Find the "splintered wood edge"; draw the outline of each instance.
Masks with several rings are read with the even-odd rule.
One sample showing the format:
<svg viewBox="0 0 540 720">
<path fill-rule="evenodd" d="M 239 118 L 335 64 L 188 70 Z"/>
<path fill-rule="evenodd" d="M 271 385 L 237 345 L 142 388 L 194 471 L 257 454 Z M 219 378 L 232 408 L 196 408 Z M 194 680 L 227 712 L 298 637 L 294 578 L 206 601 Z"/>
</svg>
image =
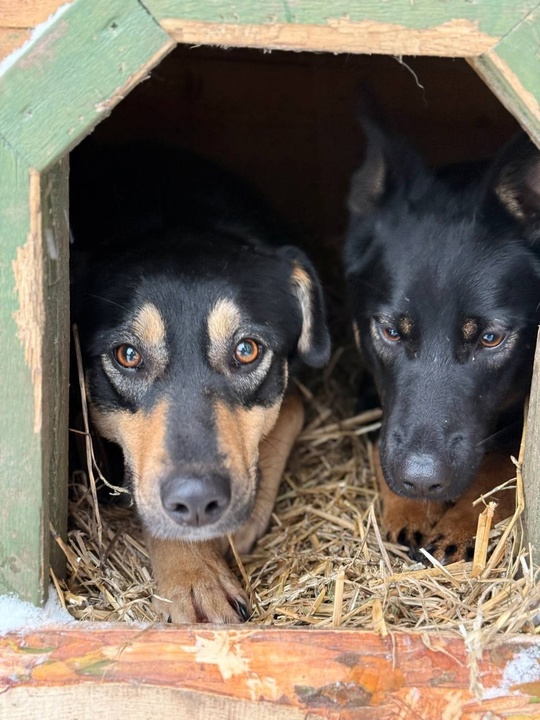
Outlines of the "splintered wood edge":
<svg viewBox="0 0 540 720">
<path fill-rule="evenodd" d="M 479 30 L 475 23 L 465 19 L 450 20 L 432 28 L 414 29 L 402 25 L 369 20 L 353 21 L 343 18 L 329 18 L 325 25 L 287 23 L 245 24 L 209 22 L 176 18 L 165 18 L 160 21 L 161 26 L 178 43 L 277 49 L 285 50 L 366 53 L 405 55 L 431 55 L 449 57 L 472 57 L 481 55 L 494 47 L 500 39 Z"/>
</svg>

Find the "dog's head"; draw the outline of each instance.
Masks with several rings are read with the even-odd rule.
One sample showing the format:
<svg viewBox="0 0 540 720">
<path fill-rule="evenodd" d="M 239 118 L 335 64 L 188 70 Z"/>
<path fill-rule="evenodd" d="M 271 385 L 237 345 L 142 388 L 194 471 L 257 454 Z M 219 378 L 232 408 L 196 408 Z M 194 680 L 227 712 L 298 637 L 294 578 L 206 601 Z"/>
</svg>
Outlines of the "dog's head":
<svg viewBox="0 0 540 720">
<path fill-rule="evenodd" d="M 290 365 L 298 359 L 317 368 L 328 360 L 329 342 L 321 289 L 310 263 L 301 251 L 292 247 L 271 248 L 224 233 L 207 234 L 148 242 L 145 250 L 130 257 L 111 258 L 85 272 L 91 278 L 79 292 L 84 310 L 79 321 L 85 360 L 87 385 L 93 420 L 102 435 L 121 446 L 136 502 L 146 529 L 152 536 L 171 539 L 204 540 L 234 532 L 247 520 L 253 508 L 259 479 L 259 446 L 276 422 L 288 381 Z"/>
<path fill-rule="evenodd" d="M 535 245 L 540 239 L 540 153 L 523 135 L 509 144 L 479 177 L 459 187 L 429 171 L 415 152 L 404 142 L 387 137 L 369 121 L 364 124 L 368 141 L 364 163 L 353 177 L 349 201 L 351 217 L 345 259 L 357 343 L 374 376 L 385 412 L 380 443 L 382 470 L 391 489 L 398 494 L 417 499 L 450 500 L 460 496 L 473 479 L 489 438 L 503 412 L 524 400 L 530 380 L 540 301 L 540 266 Z"/>
</svg>

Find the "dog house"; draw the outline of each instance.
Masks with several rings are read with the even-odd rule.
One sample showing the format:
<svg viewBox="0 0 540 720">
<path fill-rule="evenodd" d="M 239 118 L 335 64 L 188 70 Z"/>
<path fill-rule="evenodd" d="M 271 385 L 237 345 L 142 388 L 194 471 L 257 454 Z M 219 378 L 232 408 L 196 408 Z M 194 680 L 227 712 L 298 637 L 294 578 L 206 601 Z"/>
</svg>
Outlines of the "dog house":
<svg viewBox="0 0 540 720">
<path fill-rule="evenodd" d="M 458 58 L 457 87 L 446 86 L 451 60 L 438 62 L 447 99 L 438 112 L 450 111 L 471 66 L 511 115 L 495 113 L 492 130 L 495 144 L 512 134 L 515 120 L 540 144 L 540 11 L 535 0 L 456 2 L 389 0 L 278 3 L 258 0 L 227 2 L 172 0 L 0 0 L 0 302 L 2 349 L 0 356 L 0 593 L 13 592 L 38 604 L 45 599 L 50 564 L 59 568 L 62 561 L 49 534 L 50 523 L 61 533 L 66 529 L 69 331 L 68 208 L 68 153 L 171 53 L 163 65 L 165 76 L 202 58 L 215 67 L 228 61 L 250 65 L 254 50 L 216 50 L 225 47 L 288 51 L 264 66 L 291 65 L 310 52 L 305 71 L 290 81 L 291 96 L 305 84 L 313 94 L 319 89 L 318 106 L 338 95 L 324 96 L 343 68 L 333 57 L 345 56 L 360 64 L 370 53 L 381 57 L 373 67 L 394 93 L 406 92 L 387 69 L 393 64 L 405 74 L 416 71 L 402 56 Z M 532 635 L 504 642 L 477 657 L 459 638 L 438 635 L 391 634 L 385 637 L 364 631 L 261 628 L 135 627 L 117 626 L 34 630 L 0 639 L 0 717 L 52 717 L 61 699 L 65 717 L 116 716 L 128 706 L 131 717 L 207 717 L 211 714 L 241 718 L 360 717 L 532 717 L 539 693 L 537 681 L 512 689 L 505 677 L 508 665 L 526 657 L 537 664 L 539 655 Z M 540 499 L 533 486 L 540 470 L 540 390 L 533 382 L 523 472 L 526 501 L 526 528 L 531 545 L 540 549 Z M 328 233 L 335 231 L 336 198 L 345 191 L 344 173 L 329 208 L 304 209 L 295 216 L 297 176 L 274 198 L 282 211 L 313 231 L 328 220 Z M 469 667 L 473 661 L 488 686 L 503 688 L 491 698 L 477 699 L 469 687 Z M 255 176 L 260 169 L 248 166 L 256 141 L 243 152 L 229 138 L 215 145 L 217 155 L 232 146 L 240 169 Z M 333 174 L 337 155 L 346 165 L 352 151 L 338 139 L 317 168 Z M 468 159 L 471 148 L 465 144 L 433 153 L 437 162 Z M 185 73 L 186 84 L 177 106 L 166 100 L 161 118 L 197 92 L 196 75 Z M 193 142 L 208 143 L 212 131 L 201 129 L 205 118 L 191 116 Z M 136 100 L 101 132 L 116 137 L 126 115 L 136 112 Z M 493 150 L 480 113 L 473 146 L 485 141 L 484 153 Z M 330 120 L 321 112 L 317 129 L 325 144 L 331 137 Z M 235 102 L 248 104 L 251 96 L 224 92 L 229 109 Z M 145 134 L 147 121 L 142 117 L 127 131 L 134 136 Z M 235 84 L 215 71 L 212 82 L 232 91 Z M 282 168 L 276 165 L 268 174 L 267 186 L 277 185 Z M 298 149 L 301 121 L 284 145 Z M 282 104 L 267 102 L 268 113 L 286 112 Z M 354 97 L 352 74 L 344 91 L 347 102 Z M 321 52 L 330 55 L 321 81 Z M 475 99 L 475 85 L 464 98 Z"/>
</svg>

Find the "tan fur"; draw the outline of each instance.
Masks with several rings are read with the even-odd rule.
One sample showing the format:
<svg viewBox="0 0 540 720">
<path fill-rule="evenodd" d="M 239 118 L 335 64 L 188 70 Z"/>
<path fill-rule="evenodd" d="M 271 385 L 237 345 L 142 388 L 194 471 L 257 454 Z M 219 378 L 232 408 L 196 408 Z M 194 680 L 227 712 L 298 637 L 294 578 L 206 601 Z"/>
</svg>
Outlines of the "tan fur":
<svg viewBox="0 0 540 720">
<path fill-rule="evenodd" d="M 413 329 L 414 325 L 413 321 L 410 317 L 405 315 L 400 319 L 398 328 L 401 335 L 406 337 L 410 335 Z"/>
<path fill-rule="evenodd" d="M 208 316 L 207 323 L 207 330 L 210 341 L 209 354 L 210 362 L 215 366 L 219 364 L 227 350 L 233 336 L 238 329 L 241 321 L 241 315 L 240 310 L 234 301 L 229 298 L 224 298 L 217 301 Z"/>
<path fill-rule="evenodd" d="M 298 343 L 298 348 L 301 353 L 307 353 L 312 343 L 312 319 L 313 315 L 311 294 L 312 284 L 311 280 L 307 272 L 301 267 L 295 264 L 291 276 L 294 291 L 298 298 L 302 309 L 302 325 L 301 334 Z"/>
<path fill-rule="evenodd" d="M 254 472 L 258 457 L 258 450 L 260 442 L 271 430 L 275 424 L 278 417 L 281 404 L 281 397 L 273 405 L 268 408 L 257 406 L 247 409 L 241 407 L 229 408 L 221 401 L 215 401 L 215 413 L 218 443 L 225 460 L 225 465 L 235 479 L 247 481 L 254 478 Z"/>
<path fill-rule="evenodd" d="M 157 479 L 167 471 L 169 463 L 165 445 L 166 423 L 168 408 L 166 401 L 162 400 L 151 412 L 145 413 L 140 410 L 134 413 L 127 411 L 108 412 L 92 408 L 92 418 L 98 430 L 104 437 L 121 445 L 123 450 L 126 464 L 133 474 L 135 481 L 135 491 L 137 502 L 142 511 L 146 506 L 154 513 L 161 513 L 161 504 Z"/>
<path fill-rule="evenodd" d="M 146 535 L 146 543 L 150 554 L 157 587 L 154 603 L 166 621 L 169 617 L 173 622 L 180 623 L 210 622 L 215 623 L 239 623 L 239 617 L 229 602 L 240 600 L 249 609 L 248 598 L 224 559 L 225 542 L 220 540 L 193 543 L 157 539 Z"/>
<path fill-rule="evenodd" d="M 164 322 L 160 312 L 156 306 L 151 303 L 144 304 L 135 317 L 132 327 L 133 331 L 140 340 L 148 347 L 155 347 L 159 348 L 165 344 L 166 338 L 166 331 Z"/>
<path fill-rule="evenodd" d="M 266 438 L 262 440 L 259 450 L 259 459 L 261 474 L 261 482 L 252 514 L 246 525 L 234 535 L 234 539 L 237 550 L 241 553 L 249 552 L 254 544 L 266 531 L 274 506 L 278 490 L 288 457 L 304 422 L 304 410 L 302 402 L 297 392 L 292 392 L 285 397 L 277 422 Z"/>
<path fill-rule="evenodd" d="M 464 321 L 462 328 L 463 337 L 465 341 L 469 341 L 473 339 L 478 330 L 478 326 L 476 321 L 472 318 L 469 318 Z"/>
<path fill-rule="evenodd" d="M 356 346 L 359 352 L 361 352 L 361 340 L 359 328 L 357 323 L 354 319 L 352 325 L 353 329 L 353 333 Z"/>
<path fill-rule="evenodd" d="M 438 560 L 448 562 L 463 559 L 467 548 L 473 545 L 477 527 L 478 517 L 484 508 L 484 503 L 472 504 L 477 498 L 515 476 L 515 470 L 508 454 L 495 453 L 487 454 L 471 487 L 451 506 L 447 509 L 443 503 L 436 503 L 417 501 L 395 495 L 388 487 L 382 473 L 377 447 L 374 453 L 374 463 L 380 492 L 383 504 L 383 525 L 389 539 L 395 542 L 404 529 L 406 539 L 414 541 L 414 535 L 417 531 L 423 535 L 422 546 L 427 547 L 432 543 L 436 545 L 434 555 Z M 514 491 L 505 490 L 488 499 L 498 502 L 493 521 L 494 524 L 510 516 L 514 510 L 515 502 Z M 455 545 L 455 550 L 452 554 L 445 553 L 445 548 Z"/>
<path fill-rule="evenodd" d="M 441 517 L 444 511 L 444 505 L 440 503 L 418 501 L 401 497 L 392 492 L 385 481 L 380 464 L 379 450 L 377 445 L 373 453 L 373 462 L 379 490 L 383 506 L 382 518 L 384 531 L 391 542 L 396 542 L 399 534 L 405 527 L 409 537 L 413 537 L 415 532 L 419 532 L 426 536 Z"/>
</svg>

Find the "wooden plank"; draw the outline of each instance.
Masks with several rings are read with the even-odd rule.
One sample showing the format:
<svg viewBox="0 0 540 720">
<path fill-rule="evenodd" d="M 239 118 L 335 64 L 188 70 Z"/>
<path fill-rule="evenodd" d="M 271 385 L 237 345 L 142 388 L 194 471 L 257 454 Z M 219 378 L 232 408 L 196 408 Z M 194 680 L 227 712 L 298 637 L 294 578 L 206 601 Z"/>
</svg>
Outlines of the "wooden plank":
<svg viewBox="0 0 540 720">
<path fill-rule="evenodd" d="M 65 12 L 58 13 L 53 22 L 26 50 L 13 66 L 8 68 L 0 79 L 0 133 L 32 166 L 41 171 L 70 149 L 126 95 L 173 46 L 173 42 L 137 0 L 94 0 L 90 3 L 79 0 L 68 6 Z"/>
<path fill-rule="evenodd" d="M 44 264 L 46 275 L 44 289 L 46 308 L 45 325 L 43 331 L 43 475 L 49 478 L 49 507 L 50 519 L 56 531 L 65 538 L 67 530 L 68 439 L 68 418 L 69 404 L 68 399 L 70 344 L 69 321 L 69 230 L 67 209 L 68 205 L 68 158 L 66 157 L 42 176 L 41 197 Z M 51 543 L 51 563 L 57 575 L 63 576 L 65 557 L 56 543 Z"/>
<path fill-rule="evenodd" d="M 0 166 L 3 172 L 0 187 L 0 206 L 2 210 L 2 240 L 0 246 L 0 405 L 0 496 L 0 592 L 18 592 L 23 597 L 37 603 L 43 601 L 48 559 L 48 534 L 45 530 L 48 514 L 45 499 L 48 489 L 47 475 L 43 474 L 42 455 L 42 346 L 45 312 L 43 284 L 44 279 L 39 176 L 28 168 L 3 142 L 0 146 Z"/>
<path fill-rule="evenodd" d="M 0 638 L 0 716 L 17 720 L 29 717 L 56 718 L 61 701 L 63 718 L 95 718 L 93 699 L 108 717 L 120 717 L 128 705 L 131 720 L 157 716 L 171 719 L 175 707 L 180 718 L 328 718 L 378 720 L 398 717 L 436 719 L 447 717 L 477 720 L 481 717 L 533 717 L 538 708 L 534 704 L 540 692 L 540 671 L 525 679 L 520 668 L 538 658 L 538 647 L 534 637 L 511 641 L 471 658 L 467 653 L 463 639 L 443 635 L 424 638 L 420 635 L 396 633 L 385 638 L 363 631 L 337 631 L 246 627 L 226 629 L 209 626 L 131 628 L 124 626 L 78 624 L 72 628 L 29 631 Z M 476 695 L 469 688 L 472 679 L 476 684 Z M 477 674 L 471 677 L 471 668 L 476 666 Z M 200 698 L 201 710 L 195 709 Z"/>
<path fill-rule="evenodd" d="M 470 63 L 507 109 L 514 115 L 531 137 L 540 146 L 540 6 L 530 12 L 519 25 L 493 48 L 480 57 L 471 59 Z"/>
<path fill-rule="evenodd" d="M 278 0 L 241 0 L 237 2 L 182 0 L 142 0 L 148 8 L 177 42 L 342 52 L 439 55 L 453 57 L 474 56 L 486 52 L 536 5 L 535 0 L 523 0 L 511 3 L 482 0 L 472 3 L 462 0 L 447 3 L 428 0 L 396 0 L 392 2 L 335 0 L 330 4 L 324 0 L 296 3 L 282 2 Z"/>
<path fill-rule="evenodd" d="M 21 45 L 30 37 L 30 30 L 22 28 L 0 28 L 0 61 Z"/>
<path fill-rule="evenodd" d="M 540 332 L 536 348 L 532 384 L 530 396 L 527 423 L 527 436 L 523 466 L 523 478 L 525 501 L 524 522 L 526 541 L 531 543 L 534 549 L 534 556 L 537 562 L 540 555 L 540 494 L 537 481 L 540 477 Z"/>
<path fill-rule="evenodd" d="M 8 28 L 32 28 L 43 22 L 51 15 L 62 5 L 66 3 L 66 0 L 0 0 L 0 26 Z"/>
</svg>

